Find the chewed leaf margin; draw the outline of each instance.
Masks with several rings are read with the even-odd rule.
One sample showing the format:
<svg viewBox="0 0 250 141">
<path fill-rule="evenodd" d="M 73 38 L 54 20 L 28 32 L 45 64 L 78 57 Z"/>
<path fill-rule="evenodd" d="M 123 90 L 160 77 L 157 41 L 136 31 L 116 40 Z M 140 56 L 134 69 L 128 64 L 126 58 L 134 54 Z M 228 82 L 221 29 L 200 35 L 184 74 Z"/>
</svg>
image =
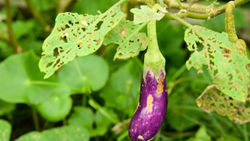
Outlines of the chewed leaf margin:
<svg viewBox="0 0 250 141">
<path fill-rule="evenodd" d="M 71 61 L 77 56 L 85 56 L 90 54 L 98 50 L 102 44 L 104 40 L 105 35 L 116 26 L 117 26 L 123 17 L 124 14 L 121 11 L 119 6 L 115 8 L 112 8 L 106 12 L 102 14 L 93 16 L 94 15 L 81 15 L 74 13 L 62 13 L 57 16 L 56 20 L 56 24 L 52 32 L 48 38 L 44 41 L 42 57 L 39 63 L 40 70 L 46 73 L 45 78 L 49 77 L 58 69 L 64 65 Z"/>
<path fill-rule="evenodd" d="M 198 26 L 194 26 L 185 31 L 185 40 L 188 46 L 189 51 L 193 52 L 191 56 L 186 63 L 187 68 L 189 69 L 193 66 L 198 72 L 202 72 L 203 65 L 207 65 L 208 72 L 212 78 L 215 85 L 217 85 L 218 89 L 227 95 L 237 100 L 244 102 L 246 98 L 248 93 L 247 89 L 247 85 L 249 82 L 249 73 L 246 67 L 250 62 L 246 55 L 242 51 L 238 44 L 231 43 L 228 39 L 227 33 L 218 33 Z M 198 43 L 202 44 L 202 49 L 198 48 Z"/>
</svg>

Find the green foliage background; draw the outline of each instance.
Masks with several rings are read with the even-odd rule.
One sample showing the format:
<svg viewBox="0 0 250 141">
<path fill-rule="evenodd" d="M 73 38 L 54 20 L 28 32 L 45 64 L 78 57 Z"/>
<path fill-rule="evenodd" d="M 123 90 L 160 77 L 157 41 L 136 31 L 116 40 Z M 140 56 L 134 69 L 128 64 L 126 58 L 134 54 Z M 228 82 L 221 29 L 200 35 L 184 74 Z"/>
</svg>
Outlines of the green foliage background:
<svg viewBox="0 0 250 141">
<path fill-rule="evenodd" d="M 69 140 L 89 140 L 94 141 L 105 140 L 110 141 L 117 140 L 121 140 L 125 141 L 129 140 L 127 131 L 129 120 L 134 113 L 138 102 L 143 64 L 143 57 L 145 52 L 143 51 L 136 57 L 126 60 L 113 60 L 118 45 L 114 44 L 103 46 L 94 54 L 83 57 L 78 57 L 64 66 L 48 79 L 43 79 L 45 73 L 41 73 L 38 66 L 41 55 L 41 49 L 43 42 L 49 33 L 44 32 L 42 28 L 34 17 L 29 15 L 29 9 L 22 10 L 17 6 L 13 5 L 12 9 L 13 25 L 12 23 L 14 33 L 19 43 L 23 48 L 23 53 L 17 54 L 13 54 L 12 47 L 6 42 L 0 39 L 0 140 L 6 141 L 18 139 L 18 141 L 33 140 L 39 141 L 60 140 L 64 139 Z M 203 73 L 197 74 L 196 70 L 192 68 L 188 71 L 185 66 L 185 61 L 189 59 L 190 53 L 186 47 L 184 40 L 184 34 L 185 30 L 181 24 L 164 19 L 157 23 L 157 33 L 160 49 L 166 60 L 166 81 L 169 94 L 169 100 L 167 114 L 162 128 L 160 132 L 153 141 L 180 141 L 184 140 L 193 141 L 249 141 L 250 135 L 248 131 L 250 130 L 250 124 L 239 125 L 232 122 L 226 117 L 221 116 L 214 113 L 205 113 L 196 105 L 195 100 L 203 91 L 207 86 L 213 83 L 206 68 L 203 68 Z M 82 0 L 75 2 L 69 12 L 75 12 L 79 14 L 97 14 L 98 9 L 102 14 L 117 1 L 113 0 Z M 52 28 L 55 20 L 58 2 L 57 0 L 32 0 L 36 8 Z M 224 31 L 224 13 L 213 19 L 206 21 L 199 20 L 194 22 L 209 29 L 220 32 Z M 237 8 L 234 13 L 237 29 L 247 28 L 250 32 L 250 24 L 246 19 L 243 10 L 249 11 L 249 9 Z M 6 15 L 5 8 L 0 9 L 0 34 L 7 36 L 6 23 Z M 40 128 L 37 127 L 35 123 L 39 124 Z M 145 33 L 145 28 L 141 30 Z"/>
</svg>

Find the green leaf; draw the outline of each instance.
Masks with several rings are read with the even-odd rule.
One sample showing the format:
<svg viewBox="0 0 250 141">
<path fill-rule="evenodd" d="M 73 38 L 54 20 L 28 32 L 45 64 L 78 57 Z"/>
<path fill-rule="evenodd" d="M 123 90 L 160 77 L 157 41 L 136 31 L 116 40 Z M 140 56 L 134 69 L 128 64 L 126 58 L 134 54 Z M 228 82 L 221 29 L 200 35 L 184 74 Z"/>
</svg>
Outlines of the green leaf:
<svg viewBox="0 0 250 141">
<path fill-rule="evenodd" d="M 4 60 L 0 65 L 0 99 L 1 99 L 7 102 L 14 103 L 18 103 L 37 104 L 44 100 L 45 98 L 51 94 L 54 88 L 56 88 L 56 87 L 49 84 L 55 82 L 56 82 L 55 77 L 52 77 L 49 82 L 49 80 L 45 81 L 44 79 L 43 81 L 43 75 L 39 70 L 38 66 L 39 58 L 32 52 L 24 52 L 26 53 L 16 54 L 18 55 L 13 55 Z"/>
<path fill-rule="evenodd" d="M 106 135 L 104 134 L 108 131 L 108 127 L 113 123 L 99 111 L 98 110 L 95 114 L 94 120 L 96 127 L 91 133 L 92 134 L 94 135 L 92 136 L 101 136 Z M 114 117 L 116 117 L 116 115 L 113 111 L 105 109 L 107 112 L 108 110 L 108 113 Z"/>
<path fill-rule="evenodd" d="M 55 91 L 47 98 L 36 106 L 39 112 L 46 120 L 55 122 L 64 119 L 69 114 L 72 107 L 72 103 L 73 103 L 72 99 L 70 97 L 70 93 L 69 89 L 61 88 L 56 91 Z"/>
<path fill-rule="evenodd" d="M 100 0 L 102 1 L 98 0 L 90 0 L 92 1 L 86 0 L 82 0 L 80 1 L 76 1 L 73 7 L 72 12 L 81 13 L 96 14 L 97 12 L 97 10 L 101 12 L 105 12 L 106 10 L 110 8 L 110 5 L 114 5 L 116 1 L 112 0 L 104 0 L 106 1 Z"/>
<path fill-rule="evenodd" d="M 211 141 L 211 136 L 208 135 L 206 131 L 206 126 L 203 125 L 203 127 L 202 125 L 196 133 L 195 137 L 188 140 L 189 141 Z"/>
<path fill-rule="evenodd" d="M 138 33 L 138 31 L 145 25 L 137 25 L 130 21 L 123 19 L 122 20 L 113 30 L 112 30 L 108 33 L 104 41 L 104 45 L 106 45 L 112 43 L 119 44 L 117 51 L 114 57 L 114 61 L 116 58 L 123 59 L 128 59 L 128 58 L 137 56 L 140 52 L 146 49 L 148 43 L 147 40 L 145 33 Z"/>
<path fill-rule="evenodd" d="M 56 7 L 57 6 L 57 2 L 59 1 L 55 0 L 42 0 L 44 1 L 36 0 L 32 0 L 34 4 L 36 9 L 39 11 L 48 11 Z"/>
<path fill-rule="evenodd" d="M 47 137 L 46 137 L 41 133 L 36 131 L 32 131 L 32 132 L 27 133 L 18 138 L 16 141 L 49 141 Z"/>
<path fill-rule="evenodd" d="M 94 121 L 94 114 L 92 110 L 92 109 L 84 107 L 77 106 L 73 108 L 73 112 L 69 118 L 68 121 L 69 125 L 80 126 L 88 128 L 86 129 L 91 129 L 92 127 L 92 125 Z"/>
<path fill-rule="evenodd" d="M 108 128 L 112 122 L 111 121 L 111 120 L 104 116 L 99 110 L 94 114 L 91 108 L 77 106 L 73 108 L 75 109 L 74 110 L 70 117 L 69 116 L 68 122 L 70 126 L 78 126 L 85 127 L 89 132 L 91 137 L 96 136 L 102 136 L 106 133 Z M 104 108 L 110 115 L 117 118 L 116 114 L 112 111 L 105 108 Z M 95 129 L 94 127 L 95 125 Z"/>
<path fill-rule="evenodd" d="M 48 130 L 46 130 L 42 132 L 43 136 L 47 137 L 50 141 L 82 141 L 89 141 L 90 137 L 88 132 L 85 128 L 81 127 L 67 126 L 62 126 L 64 127 L 55 128 Z"/>
<path fill-rule="evenodd" d="M 8 122 L 4 120 L 0 119 L 0 137 L 1 141 L 9 141 L 10 140 L 11 130 L 11 124 Z"/>
<path fill-rule="evenodd" d="M 208 71 L 214 82 L 218 87 L 220 91 L 233 98 L 240 101 L 245 101 L 248 93 L 247 86 L 249 80 L 248 75 L 249 77 L 249 73 L 247 70 L 246 65 L 250 63 L 250 62 L 243 52 L 242 54 L 240 47 L 236 44 L 231 43 L 228 39 L 228 35 L 225 33 L 218 33 L 198 26 L 194 26 L 194 27 L 187 29 L 185 33 L 185 40 L 188 46 L 188 49 L 193 52 L 189 59 L 186 63 L 187 68 L 189 69 L 193 66 L 198 72 L 202 72 L 203 65 L 208 65 Z M 199 49 L 197 43 L 201 43 L 204 47 L 201 49 Z"/>
<path fill-rule="evenodd" d="M 54 128 L 47 130 L 42 131 L 44 132 L 35 132 L 33 131 L 23 135 L 16 140 L 18 141 L 89 141 L 90 138 L 89 135 L 88 131 L 84 128 L 82 127 L 68 126 L 64 126 L 62 127 Z"/>
<path fill-rule="evenodd" d="M 151 20 L 158 20 L 158 21 L 162 19 L 163 18 L 165 14 L 161 13 L 158 13 L 153 10 L 147 6 L 146 5 L 142 5 L 141 4 L 140 9 L 136 8 L 133 8 L 130 10 L 133 14 L 134 12 L 134 23 L 137 24 L 147 22 Z"/>
<path fill-rule="evenodd" d="M 181 132 L 189 130 L 198 125 L 199 125 L 200 117 L 200 116 L 202 113 L 202 111 L 196 106 L 195 101 L 195 96 L 193 95 L 188 94 L 187 91 L 188 88 L 185 88 L 185 84 L 181 84 L 184 85 L 171 93 L 172 96 L 170 97 L 169 98 L 167 114 L 167 119 L 168 125 L 175 130 Z"/>
<path fill-rule="evenodd" d="M 19 39 L 23 36 L 29 34 L 29 33 L 32 29 L 34 25 L 35 27 L 34 21 L 32 24 L 32 21 L 28 21 L 26 22 L 19 20 L 15 21 L 12 25 L 14 34 L 17 39 Z M 23 28 L 24 27 L 26 28 Z"/>
<path fill-rule="evenodd" d="M 109 67 L 107 63 L 104 59 L 99 56 L 93 54 L 88 56 L 75 58 L 75 60 L 66 65 L 60 70 L 58 74 L 58 78 L 59 82 L 66 84 L 72 87 L 77 88 L 80 90 L 83 90 L 83 92 L 87 92 L 90 87 L 92 91 L 97 91 L 103 87 L 106 83 L 108 79 L 109 73 Z M 75 91 L 73 92 L 78 92 L 76 91 Z"/>
<path fill-rule="evenodd" d="M 112 74 L 107 84 L 103 90 L 101 91 L 100 96 L 105 100 L 105 104 L 107 107 L 111 107 L 122 111 L 122 112 L 131 116 L 133 115 L 136 108 L 137 104 L 139 98 L 140 86 L 142 71 L 142 63 L 136 58 L 129 60 L 127 63 L 120 67 L 117 71 Z"/>
<path fill-rule="evenodd" d="M 14 110 L 15 108 L 15 104 L 5 102 L 1 100 L 0 101 L 0 108 L 1 106 L 0 111 L 0 116 L 1 116 Z"/>
<path fill-rule="evenodd" d="M 8 43 L 1 41 L 0 42 L 0 58 L 6 58 L 12 54 L 13 54 L 13 49 Z"/>
<path fill-rule="evenodd" d="M 61 13 L 57 16 L 56 20 L 56 24 L 52 32 L 48 38 L 44 41 L 42 57 L 40 61 L 39 66 L 41 71 L 46 73 L 45 78 L 49 77 L 58 69 L 62 66 L 73 60 L 77 56 L 85 56 L 90 54 L 98 50 L 102 44 L 105 36 L 108 32 L 118 24 L 123 17 L 123 13 L 120 11 L 120 7 L 113 7 L 103 14 L 97 15 L 96 16 L 90 15 L 79 15 L 75 13 Z"/>
</svg>

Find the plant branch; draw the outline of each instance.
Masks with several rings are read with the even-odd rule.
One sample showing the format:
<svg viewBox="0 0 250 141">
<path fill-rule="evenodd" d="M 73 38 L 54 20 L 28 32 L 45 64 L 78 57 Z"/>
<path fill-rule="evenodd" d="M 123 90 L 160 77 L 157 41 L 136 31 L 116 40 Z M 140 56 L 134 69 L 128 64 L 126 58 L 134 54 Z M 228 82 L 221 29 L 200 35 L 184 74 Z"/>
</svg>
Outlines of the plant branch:
<svg viewBox="0 0 250 141">
<path fill-rule="evenodd" d="M 178 21 L 187 27 L 190 28 L 192 27 L 192 25 L 179 17 L 177 14 L 167 13 L 166 12 L 166 16 L 170 18 Z"/>
<path fill-rule="evenodd" d="M 66 11 L 77 1 L 75 0 L 60 0 L 57 7 L 57 13 L 61 13 Z"/>
<path fill-rule="evenodd" d="M 221 6 L 216 8 L 214 2 L 212 5 L 194 4 L 185 3 L 181 2 L 179 6 L 178 0 L 164 0 L 165 4 L 166 4 L 168 9 L 184 9 L 188 11 L 184 13 L 178 13 L 175 15 L 181 18 L 185 18 L 186 17 L 196 19 L 208 19 L 213 18 L 225 12 L 226 6 L 228 4 L 225 4 Z M 250 0 L 235 0 L 234 3 L 235 7 L 238 7 L 250 1 Z M 148 0 L 130 0 L 133 1 L 139 1 L 148 5 L 152 5 L 153 4 L 152 1 Z M 173 19 L 173 17 L 170 17 L 168 14 L 167 18 Z"/>
<path fill-rule="evenodd" d="M 51 28 L 46 22 L 40 13 L 39 13 L 34 4 L 32 1 L 33 0 L 25 0 L 27 5 L 29 8 L 34 17 L 36 18 L 38 22 L 43 28 L 45 32 L 49 32 L 51 29 Z"/>
<path fill-rule="evenodd" d="M 4 41 L 8 43 L 10 43 L 9 39 L 7 38 L 9 37 L 4 36 L 6 35 L 0 34 L 0 40 Z"/>
<path fill-rule="evenodd" d="M 180 0 L 164 0 L 164 1 L 167 5 L 169 9 L 189 9 L 189 11 L 199 13 L 206 13 L 206 12 L 209 7 L 210 6 L 199 4 L 192 4 L 190 8 L 190 4 L 188 3 L 182 3 L 178 1 Z"/>
<path fill-rule="evenodd" d="M 194 4 L 190 7 L 190 5 L 186 3 L 181 3 L 181 5 L 184 9 L 188 9 L 187 13 L 177 13 L 176 15 L 181 18 L 187 17 L 197 19 L 208 19 L 213 18 L 225 12 L 226 6 L 228 4 L 225 4 L 221 6 L 216 8 L 216 7 L 210 5 Z M 168 6 L 168 8 L 179 9 L 180 9 L 179 6 L 178 2 L 177 2 L 174 0 L 165 0 L 165 2 Z M 238 7 L 250 1 L 250 0 L 235 0 L 234 3 L 235 7 Z"/>
<path fill-rule="evenodd" d="M 9 40 L 8 44 L 9 42 L 12 46 L 15 54 L 16 53 L 20 53 L 22 50 L 21 46 L 18 43 L 14 35 L 14 33 L 12 28 L 12 24 L 11 9 L 11 5 L 9 0 L 5 0 L 5 6 L 6 10 L 7 22 L 6 20 L 7 24 L 7 28 L 9 39 L 8 38 L 4 38 L 4 35 L 2 39 L 5 39 L 7 41 Z"/>
</svg>

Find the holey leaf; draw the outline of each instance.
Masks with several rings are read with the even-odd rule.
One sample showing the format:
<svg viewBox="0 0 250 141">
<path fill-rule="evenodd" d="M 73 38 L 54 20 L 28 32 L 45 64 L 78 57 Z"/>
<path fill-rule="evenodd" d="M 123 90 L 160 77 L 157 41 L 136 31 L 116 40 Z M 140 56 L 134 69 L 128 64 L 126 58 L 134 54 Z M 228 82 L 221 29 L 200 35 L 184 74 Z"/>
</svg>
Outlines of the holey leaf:
<svg viewBox="0 0 250 141">
<path fill-rule="evenodd" d="M 133 13 L 134 13 L 134 23 L 137 24 L 147 22 L 151 20 L 158 20 L 158 21 L 162 19 L 163 18 L 165 14 L 161 13 L 158 13 L 153 10 L 147 6 L 145 5 L 141 5 L 140 9 L 136 8 L 131 9 L 130 11 Z"/>
<path fill-rule="evenodd" d="M 245 102 L 241 102 L 230 97 L 224 94 L 217 89 L 216 85 L 209 85 L 204 91 L 196 100 L 196 102 L 200 109 L 201 109 L 209 113 L 211 112 L 215 112 L 220 115 L 223 116 L 228 116 L 228 118 L 236 123 L 240 124 L 244 124 L 248 122 L 250 122 L 250 96 L 249 94 Z M 250 92 L 250 85 L 248 85 L 248 92 Z"/>
<path fill-rule="evenodd" d="M 122 19 L 122 21 L 109 33 L 107 35 L 104 41 L 104 45 L 106 45 L 112 43 L 119 44 L 117 51 L 114 57 L 114 61 L 116 58 L 121 59 L 128 59 L 128 58 L 137 56 L 140 52 L 146 49 L 148 42 L 147 43 L 147 38 L 145 33 L 138 33 L 138 29 L 139 30 L 144 26 L 142 25 L 135 24 L 131 21 L 127 21 L 129 20 Z"/>
<path fill-rule="evenodd" d="M 246 65 L 250 63 L 247 57 L 242 52 L 236 44 L 231 43 L 228 39 L 227 33 L 218 33 L 198 26 L 194 26 L 185 31 L 185 40 L 188 46 L 188 49 L 193 52 L 189 59 L 186 63 L 187 68 L 189 69 L 193 66 L 198 72 L 202 72 L 202 66 L 207 64 L 208 71 L 213 80 L 214 83 L 220 91 L 229 96 L 237 100 L 241 101 L 245 101 L 248 93 L 247 86 L 249 82 L 249 73 L 247 70 Z M 203 48 L 199 45 L 202 44 Z"/>
<path fill-rule="evenodd" d="M 98 50 L 98 48 L 102 45 L 105 35 L 113 28 L 118 24 L 123 17 L 123 13 L 120 11 L 120 7 L 115 7 L 117 8 L 112 8 L 103 14 L 97 15 L 96 16 L 90 15 L 79 15 L 75 13 L 62 13 L 57 16 L 55 26 L 52 32 L 48 38 L 44 41 L 42 57 L 40 61 L 39 66 L 41 71 L 46 73 L 45 78 L 49 77 L 58 69 L 62 66 L 73 60 L 77 56 L 85 56 L 90 54 Z"/>
</svg>

